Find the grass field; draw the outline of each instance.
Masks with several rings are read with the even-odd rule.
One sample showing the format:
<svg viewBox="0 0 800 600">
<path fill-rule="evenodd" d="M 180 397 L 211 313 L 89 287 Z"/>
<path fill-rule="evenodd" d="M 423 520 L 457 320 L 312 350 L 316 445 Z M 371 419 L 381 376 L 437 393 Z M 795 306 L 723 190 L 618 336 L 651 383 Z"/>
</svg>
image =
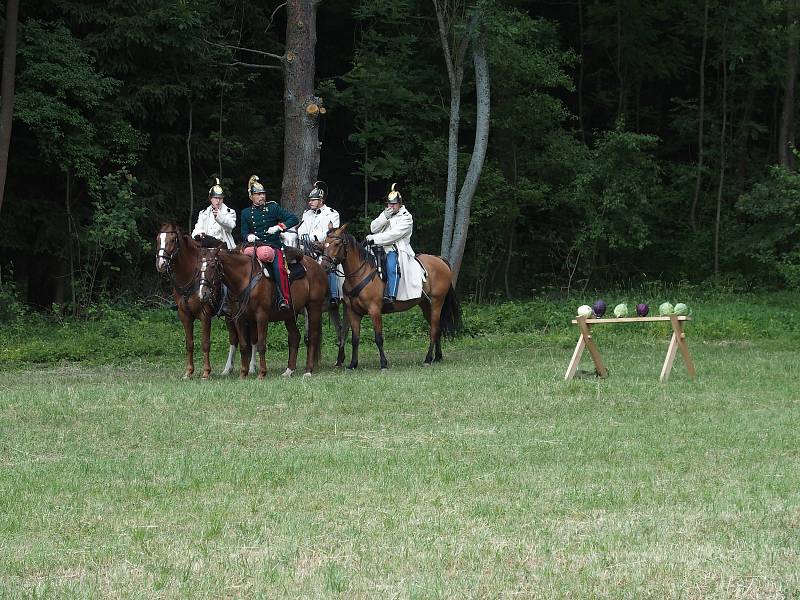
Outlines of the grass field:
<svg viewBox="0 0 800 600">
<path fill-rule="evenodd" d="M 33 343 L 16 325 L 5 327 L 4 371 L 0 377 L 0 598 L 800 598 L 800 363 L 797 352 L 799 295 L 698 301 L 687 332 L 699 378 L 689 382 L 679 355 L 670 382 L 657 383 L 667 339 L 666 327 L 637 325 L 596 331 L 611 377 L 561 381 L 577 334 L 567 324 L 572 306 L 548 305 L 548 324 L 520 325 L 533 305 L 473 308 L 466 318 L 471 335 L 444 345 L 445 363 L 426 369 L 419 366 L 426 347 L 416 321 L 394 321 L 411 335 L 386 340 L 392 370 L 381 375 L 372 343 L 362 346 L 362 369 L 352 374 L 327 367 L 309 380 L 282 380 L 281 327 L 275 328 L 267 380 L 182 381 L 181 348 L 110 359 L 65 360 L 54 347 L 59 336 L 42 325 Z M 133 336 L 175 341 L 176 324 L 150 316 Z M 62 323 L 63 346 L 79 347 L 77 333 Z M 502 335 L 499 324 L 518 314 L 514 334 Z M 215 372 L 219 372 L 224 340 L 215 337 Z M 126 347 L 122 332 L 106 345 Z M 30 351 L 49 360 L 22 360 Z M 326 364 L 332 363 L 333 348 L 325 345 Z"/>
</svg>

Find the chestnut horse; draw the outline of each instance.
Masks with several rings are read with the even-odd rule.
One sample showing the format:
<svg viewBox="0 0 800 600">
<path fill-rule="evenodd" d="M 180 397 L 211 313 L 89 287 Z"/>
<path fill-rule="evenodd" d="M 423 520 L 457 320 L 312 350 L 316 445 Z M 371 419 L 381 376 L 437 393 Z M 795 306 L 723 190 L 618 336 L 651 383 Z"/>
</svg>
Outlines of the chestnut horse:
<svg viewBox="0 0 800 600">
<path fill-rule="evenodd" d="M 268 322 L 282 321 L 286 324 L 289 340 L 289 354 L 287 368 L 282 375 L 289 377 L 297 367 L 297 355 L 301 336 L 296 323 L 296 315 L 305 310 L 308 324 L 308 344 L 307 359 L 304 376 L 310 376 L 319 360 L 321 339 L 321 318 L 327 290 L 327 277 L 319 264 L 309 257 L 303 255 L 302 262 L 306 269 L 305 277 L 290 282 L 292 310 L 279 311 L 274 304 L 275 292 L 273 280 L 265 277 L 257 260 L 253 257 L 218 249 L 209 255 L 206 277 L 211 281 L 221 280 L 229 289 L 228 299 L 239 336 L 240 350 L 246 357 L 254 344 L 259 354 L 259 379 L 263 379 L 266 373 L 266 363 L 265 354 Z M 246 377 L 248 362 L 243 358 L 240 377 Z M 204 290 L 208 294 L 213 287 L 208 285 Z"/>
<path fill-rule="evenodd" d="M 156 236 L 156 268 L 158 272 L 168 276 L 173 289 L 173 296 L 178 308 L 178 315 L 184 327 L 187 358 L 184 378 L 191 378 L 194 372 L 194 321 L 200 319 L 202 327 L 201 345 L 203 353 L 203 367 L 202 378 L 207 379 L 212 371 L 209 357 L 211 322 L 218 306 L 218 287 L 214 292 L 217 302 L 212 303 L 202 302 L 199 294 L 202 258 L 210 251 L 201 248 L 187 235 L 173 223 L 164 223 Z M 235 350 L 238 344 L 238 335 L 232 320 L 226 318 L 230 347 L 226 366 L 222 374 L 226 375 L 231 371 Z M 255 367 L 251 360 L 251 368 Z"/>
<path fill-rule="evenodd" d="M 417 258 L 427 271 L 427 279 L 423 284 L 422 297 L 409 300 L 395 301 L 391 307 L 384 307 L 383 300 L 385 283 L 378 275 L 374 255 L 365 251 L 352 234 L 346 233 L 347 223 L 337 229 L 330 231 L 324 242 L 322 260 L 326 271 L 332 271 L 341 267 L 345 278 L 343 288 L 346 311 L 352 331 L 352 354 L 349 369 L 357 368 L 361 321 L 364 315 L 368 314 L 372 320 L 375 333 L 375 342 L 379 350 L 381 370 L 387 369 L 388 365 L 383 346 L 382 313 L 401 312 L 419 304 L 430 327 L 430 343 L 423 365 L 428 366 L 433 362 L 442 361 L 441 342 L 442 333 L 448 336 L 456 334 L 462 326 L 459 302 L 452 286 L 452 274 L 449 266 L 441 257 L 418 253 Z"/>
</svg>

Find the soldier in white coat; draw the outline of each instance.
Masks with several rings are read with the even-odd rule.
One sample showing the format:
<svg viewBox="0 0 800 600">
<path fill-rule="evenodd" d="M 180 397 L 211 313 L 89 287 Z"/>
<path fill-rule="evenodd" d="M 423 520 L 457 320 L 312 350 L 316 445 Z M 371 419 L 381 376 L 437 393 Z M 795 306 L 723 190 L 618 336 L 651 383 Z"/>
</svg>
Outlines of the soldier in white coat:
<svg viewBox="0 0 800 600">
<path fill-rule="evenodd" d="M 231 233 L 236 223 L 236 212 L 224 204 L 224 192 L 217 178 L 216 183 L 209 190 L 209 198 L 210 206 L 199 213 L 197 222 L 192 232 L 192 237 L 199 241 L 202 245 L 205 238 L 212 238 L 224 242 L 228 249 L 232 249 L 236 246 Z"/>
<path fill-rule="evenodd" d="M 300 224 L 296 230 L 301 241 L 306 235 L 312 244 L 324 241 L 327 236 L 329 230 L 340 226 L 340 217 L 338 212 L 326 204 L 327 186 L 323 181 L 316 181 L 313 188 L 309 194 L 308 201 L 309 208 L 303 213 Z M 332 306 L 336 306 L 340 302 L 344 277 L 332 271 L 328 276 L 330 296 L 329 301 Z"/>
<path fill-rule="evenodd" d="M 368 243 L 382 246 L 387 254 L 387 268 L 388 280 L 384 296 L 385 304 L 392 305 L 395 300 L 409 300 L 421 297 L 424 270 L 416 258 L 410 243 L 413 230 L 413 217 L 403 204 L 403 198 L 393 183 L 387 198 L 387 207 L 371 224 L 370 228 L 372 233 L 365 238 Z"/>
</svg>

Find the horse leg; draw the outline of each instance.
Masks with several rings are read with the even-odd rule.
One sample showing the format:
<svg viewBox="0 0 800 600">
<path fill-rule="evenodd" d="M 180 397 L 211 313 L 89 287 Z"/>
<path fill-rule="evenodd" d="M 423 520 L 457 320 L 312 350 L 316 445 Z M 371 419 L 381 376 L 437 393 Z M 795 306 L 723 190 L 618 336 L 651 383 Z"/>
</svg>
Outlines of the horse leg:
<svg viewBox="0 0 800 600">
<path fill-rule="evenodd" d="M 382 324 L 381 309 L 377 308 L 370 311 L 370 316 L 372 320 L 375 333 L 375 342 L 380 354 L 380 367 L 383 372 L 389 368 L 387 359 L 384 352 L 384 341 L 382 331 Z"/>
<path fill-rule="evenodd" d="M 352 342 L 351 361 L 347 369 L 355 370 L 358 365 L 358 351 L 360 339 L 361 317 L 351 310 L 352 311 L 347 311 L 347 315 L 352 333 Z"/>
<path fill-rule="evenodd" d="M 237 331 L 239 340 L 241 365 L 240 370 L 240 379 L 246 378 L 248 374 L 248 358 L 254 349 L 251 342 L 250 333 L 251 325 L 241 322 L 237 322 Z"/>
<path fill-rule="evenodd" d="M 192 377 L 194 372 L 193 351 L 194 350 L 193 331 L 194 318 L 189 312 L 179 308 L 179 316 L 183 325 L 185 334 L 186 362 L 186 367 L 184 375 L 184 380 Z"/>
<path fill-rule="evenodd" d="M 222 372 L 223 377 L 230 374 L 233 368 L 233 360 L 238 342 L 238 335 L 235 326 L 229 318 L 225 320 L 229 336 L 229 351 L 227 360 L 224 368 Z"/>
<path fill-rule="evenodd" d="M 211 315 L 206 315 L 201 318 L 202 334 L 201 344 L 203 355 L 203 366 L 202 379 L 207 380 L 209 377 L 211 372 L 210 351 Z"/>
<path fill-rule="evenodd" d="M 249 370 L 249 374 L 255 374 L 257 369 L 257 349 L 254 344 L 251 349 L 250 355 Z"/>
<path fill-rule="evenodd" d="M 304 377 L 310 377 L 319 357 L 319 350 L 321 341 L 320 337 L 321 327 L 321 309 L 312 309 L 307 312 L 308 316 L 307 324 L 308 330 L 307 360 Z"/>
<path fill-rule="evenodd" d="M 424 317 L 429 324 L 429 328 L 432 334 L 431 323 L 431 305 L 429 301 L 423 298 L 422 302 L 420 304 Z M 430 366 L 433 360 L 435 344 L 431 334 L 428 351 L 422 366 Z"/>
<path fill-rule="evenodd" d="M 297 357 L 301 336 L 294 317 L 285 319 L 285 323 L 287 330 L 289 351 L 287 367 L 283 374 L 283 377 L 290 377 L 296 369 Z"/>
<path fill-rule="evenodd" d="M 345 313 L 344 318 L 340 317 L 338 307 L 331 308 L 329 313 L 337 334 L 337 343 L 338 349 L 337 360 L 333 367 L 342 367 L 345 359 L 345 346 L 348 330 L 348 326 L 346 314 Z"/>
<path fill-rule="evenodd" d="M 261 381 L 266 377 L 267 368 L 265 355 L 266 349 L 266 342 L 268 326 L 268 317 L 265 313 L 263 317 L 263 322 L 258 323 L 256 332 L 257 338 L 257 347 L 259 355 L 259 370 L 258 377 Z"/>
</svg>

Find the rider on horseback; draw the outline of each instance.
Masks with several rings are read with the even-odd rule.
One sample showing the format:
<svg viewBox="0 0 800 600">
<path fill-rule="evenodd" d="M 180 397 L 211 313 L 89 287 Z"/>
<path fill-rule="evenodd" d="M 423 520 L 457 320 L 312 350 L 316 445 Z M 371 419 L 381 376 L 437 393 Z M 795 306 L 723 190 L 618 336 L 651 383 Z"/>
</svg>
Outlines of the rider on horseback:
<svg viewBox="0 0 800 600">
<path fill-rule="evenodd" d="M 340 227 L 340 220 L 339 213 L 334 209 L 326 205 L 326 195 L 327 185 L 321 181 L 316 181 L 308 197 L 309 210 L 304 211 L 297 233 L 302 241 L 305 235 L 314 247 L 324 241 L 329 230 Z M 329 302 L 334 308 L 340 300 L 340 293 L 343 277 L 338 276 L 336 272 L 328 272 L 328 278 L 330 295 Z"/>
<path fill-rule="evenodd" d="M 410 212 L 405 208 L 401 194 L 396 188 L 397 183 L 393 183 L 387 198 L 387 207 L 377 218 L 372 221 L 370 228 L 372 233 L 366 236 L 367 243 L 383 246 L 386 253 L 387 262 L 388 280 L 384 295 L 384 303 L 392 306 L 397 297 L 401 272 L 410 273 L 409 264 L 415 260 L 415 254 L 411 246 L 410 241 L 413 230 L 413 218 Z"/>
<path fill-rule="evenodd" d="M 243 209 L 241 223 L 241 233 L 243 240 L 250 244 L 243 250 L 244 254 L 251 256 L 255 253 L 259 260 L 270 265 L 275 284 L 279 310 L 289 310 L 289 284 L 280 233 L 298 224 L 298 218 L 274 201 L 267 202 L 265 189 L 255 174 L 248 182 L 248 193 L 253 206 Z"/>
<path fill-rule="evenodd" d="M 236 223 L 236 212 L 224 204 L 224 192 L 217 177 L 215 184 L 209 189 L 208 198 L 210 206 L 199 213 L 197 221 L 191 235 L 196 240 L 204 247 L 216 247 L 224 242 L 228 249 L 232 249 L 236 246 L 231 233 Z"/>
</svg>

